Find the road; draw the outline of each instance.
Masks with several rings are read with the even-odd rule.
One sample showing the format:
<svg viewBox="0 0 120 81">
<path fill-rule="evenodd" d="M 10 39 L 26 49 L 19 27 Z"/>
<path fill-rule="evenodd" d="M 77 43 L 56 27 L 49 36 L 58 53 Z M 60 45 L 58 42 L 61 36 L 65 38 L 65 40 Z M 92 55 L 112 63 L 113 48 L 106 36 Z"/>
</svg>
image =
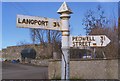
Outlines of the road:
<svg viewBox="0 0 120 81">
<path fill-rule="evenodd" d="M 6 63 L 3 63 L 2 66 L 2 79 L 48 79 L 48 67 L 37 66 L 21 64 Z"/>
</svg>

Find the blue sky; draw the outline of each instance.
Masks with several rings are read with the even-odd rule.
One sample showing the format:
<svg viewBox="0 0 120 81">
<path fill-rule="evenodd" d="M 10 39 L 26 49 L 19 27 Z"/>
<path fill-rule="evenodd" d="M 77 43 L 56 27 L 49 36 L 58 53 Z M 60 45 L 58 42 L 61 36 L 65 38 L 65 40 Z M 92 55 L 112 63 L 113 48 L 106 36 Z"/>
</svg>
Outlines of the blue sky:
<svg viewBox="0 0 120 81">
<path fill-rule="evenodd" d="M 64 2 L 62 1 L 71 2 L 118 2 L 120 0 L 57 0 L 57 2 Z M 56 0 L 0 0 L 3 2 L 29 2 L 27 1 L 32 2 L 56 2 Z"/>
<path fill-rule="evenodd" d="M 2 47 L 0 48 L 6 48 L 8 46 L 13 46 L 17 44 L 17 43 L 21 41 L 32 42 L 30 38 L 30 34 L 29 29 L 23 28 L 17 28 L 16 25 L 16 15 L 18 14 L 27 15 L 36 16 L 52 18 L 59 19 L 60 14 L 57 14 L 57 10 L 58 10 L 62 3 L 63 2 L 3 2 L 2 5 Z M 85 30 L 83 28 L 85 27 L 82 24 L 82 20 L 84 17 L 84 13 L 85 15 L 86 11 L 90 9 L 95 10 L 98 5 L 101 5 L 103 9 L 104 11 L 105 9 L 105 14 L 108 19 L 111 19 L 116 18 L 117 21 L 118 13 L 118 6 L 117 2 L 101 2 L 103 3 L 97 2 L 67 2 L 68 6 L 70 7 L 73 12 L 73 14 L 71 14 L 70 22 L 71 28 L 71 34 L 72 36 L 81 35 L 85 35 Z"/>
</svg>

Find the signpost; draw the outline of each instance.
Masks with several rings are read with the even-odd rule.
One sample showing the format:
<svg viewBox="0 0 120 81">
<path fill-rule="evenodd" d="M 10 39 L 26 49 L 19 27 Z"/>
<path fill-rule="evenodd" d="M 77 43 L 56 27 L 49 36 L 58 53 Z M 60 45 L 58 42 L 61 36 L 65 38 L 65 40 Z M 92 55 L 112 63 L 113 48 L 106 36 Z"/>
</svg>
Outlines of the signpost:
<svg viewBox="0 0 120 81">
<path fill-rule="evenodd" d="M 61 30 L 61 25 L 60 20 L 56 19 L 49 18 L 43 17 L 31 16 L 21 15 L 17 15 L 17 19 L 16 24 L 17 22 L 17 27 L 28 28 L 38 28 L 42 29 L 55 30 Z"/>
<path fill-rule="evenodd" d="M 29 16 L 23 15 L 17 15 L 17 19 L 16 24 L 17 22 L 17 27 L 24 28 L 38 28 L 43 29 L 54 30 L 58 30 L 62 32 L 62 50 L 63 54 L 62 54 L 61 71 L 61 79 L 70 79 L 70 70 L 69 72 L 70 64 L 69 66 L 70 62 L 69 48 L 72 47 L 81 47 L 79 48 L 84 47 L 103 47 L 110 43 L 110 42 L 109 38 L 104 35 L 99 35 L 83 36 L 70 36 L 69 38 L 70 33 L 69 28 L 70 24 L 69 26 L 69 21 L 70 15 L 72 12 L 65 2 L 61 5 L 61 6 L 57 12 L 61 15 L 60 16 L 61 20 L 48 18 L 42 17 Z"/>
<path fill-rule="evenodd" d="M 70 60 L 69 51 L 69 34 L 70 36 L 69 29 L 69 21 L 70 15 L 68 15 L 72 13 L 72 12 L 68 6 L 67 5 L 65 1 L 61 6 L 57 12 L 61 15 L 61 17 L 60 15 L 61 20 L 53 19 L 42 17 L 29 16 L 23 15 L 17 15 L 17 19 L 16 24 L 17 22 L 17 27 L 24 28 L 38 28 L 43 29 L 54 30 L 58 30 L 62 32 L 62 53 L 63 51 L 62 57 L 62 61 L 61 68 L 62 66 L 61 71 L 61 79 L 69 79 L 70 74 L 69 73 L 69 64 Z"/>
<path fill-rule="evenodd" d="M 70 48 L 69 45 L 69 34 L 70 36 L 69 29 L 69 25 L 70 27 L 69 22 L 70 15 L 68 15 L 72 13 L 72 12 L 65 2 L 64 2 L 58 10 L 57 12 L 61 15 L 60 16 L 62 24 L 62 52 L 63 52 L 62 56 L 61 71 L 61 79 L 65 79 L 65 80 L 70 78 L 70 70 L 69 72 L 70 68 L 69 70 L 70 66 L 70 64 L 69 66 L 70 62 L 70 58 L 69 49 Z"/>
<path fill-rule="evenodd" d="M 85 47 L 104 47 L 111 42 L 110 41 L 110 40 L 107 36 L 103 35 L 91 35 L 89 36 L 71 36 L 70 39 L 70 47 L 82 47 L 80 48 Z"/>
</svg>

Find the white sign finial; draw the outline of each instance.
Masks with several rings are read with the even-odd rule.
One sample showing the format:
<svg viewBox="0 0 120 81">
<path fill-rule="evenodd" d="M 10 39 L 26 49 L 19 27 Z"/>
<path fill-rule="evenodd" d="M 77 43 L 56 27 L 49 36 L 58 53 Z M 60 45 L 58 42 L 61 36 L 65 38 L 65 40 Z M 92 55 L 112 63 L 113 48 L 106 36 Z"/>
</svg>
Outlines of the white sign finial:
<svg viewBox="0 0 120 81">
<path fill-rule="evenodd" d="M 57 12 L 61 14 L 61 13 L 65 12 L 72 13 L 71 9 L 70 9 L 66 3 L 65 1 L 58 10 Z"/>
</svg>

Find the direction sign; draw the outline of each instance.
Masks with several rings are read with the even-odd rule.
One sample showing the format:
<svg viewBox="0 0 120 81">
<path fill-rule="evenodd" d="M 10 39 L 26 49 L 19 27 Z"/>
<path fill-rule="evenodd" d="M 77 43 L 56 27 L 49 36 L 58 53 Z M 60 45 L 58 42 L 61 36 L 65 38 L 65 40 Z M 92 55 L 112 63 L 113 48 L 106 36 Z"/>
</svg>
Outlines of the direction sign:
<svg viewBox="0 0 120 81">
<path fill-rule="evenodd" d="M 21 15 L 17 15 L 17 22 L 16 20 L 17 24 L 17 27 L 28 28 L 38 28 L 43 29 L 56 30 L 61 30 L 61 25 L 60 20 L 56 19 L 49 18 L 43 17 L 31 16 Z"/>
<path fill-rule="evenodd" d="M 81 47 L 79 48 L 84 47 L 104 47 L 108 44 L 110 43 L 110 39 L 104 35 L 91 35 L 89 36 L 71 36 L 70 39 L 70 44 L 69 42 L 71 48 L 72 47 Z"/>
</svg>

